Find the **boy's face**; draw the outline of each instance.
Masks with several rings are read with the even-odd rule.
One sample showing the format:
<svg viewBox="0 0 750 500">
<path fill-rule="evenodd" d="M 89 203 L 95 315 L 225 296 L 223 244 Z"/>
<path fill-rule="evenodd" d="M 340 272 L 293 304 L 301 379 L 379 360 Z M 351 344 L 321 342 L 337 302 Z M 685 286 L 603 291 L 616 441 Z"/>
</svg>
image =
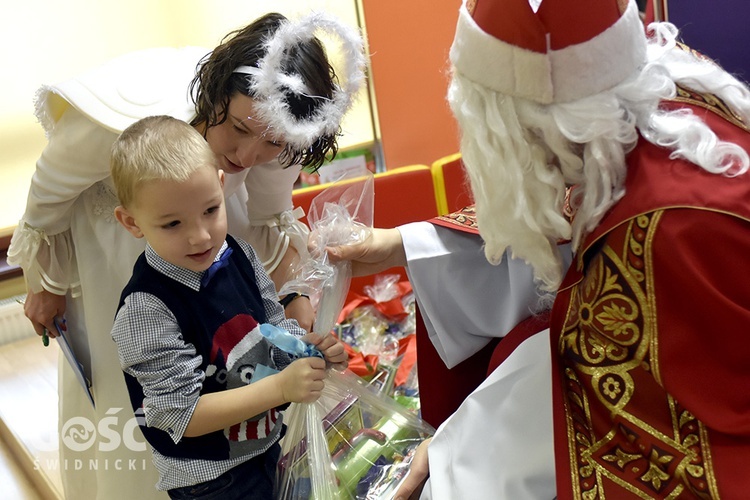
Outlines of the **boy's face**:
<svg viewBox="0 0 750 500">
<path fill-rule="evenodd" d="M 194 172 L 187 181 L 181 183 L 169 180 L 145 182 L 139 190 L 130 208 L 117 207 L 115 214 L 118 220 L 129 232 L 138 238 L 144 237 L 160 257 L 173 264 L 197 272 L 206 270 L 212 264 L 226 237 L 227 225 L 223 191 L 223 172 L 208 166 Z"/>
</svg>

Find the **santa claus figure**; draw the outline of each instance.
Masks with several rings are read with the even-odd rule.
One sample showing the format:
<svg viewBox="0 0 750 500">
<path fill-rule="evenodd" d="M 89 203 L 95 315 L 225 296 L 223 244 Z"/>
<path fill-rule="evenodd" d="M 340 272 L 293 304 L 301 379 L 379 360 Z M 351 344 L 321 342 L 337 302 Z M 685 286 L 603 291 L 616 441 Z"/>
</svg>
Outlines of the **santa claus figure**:
<svg viewBox="0 0 750 500">
<path fill-rule="evenodd" d="M 719 66 L 680 42 L 676 28 L 668 23 L 643 26 L 633 0 L 469 0 L 462 6 L 451 52 L 452 78 L 447 97 L 461 129 L 461 150 L 475 200 L 477 223 L 487 261 L 502 267 L 521 260 L 533 269 L 535 284 L 554 298 L 548 330 L 513 329 L 498 345 L 495 371 L 437 431 L 428 449 L 430 480 L 424 498 L 744 498 L 750 490 L 750 344 L 746 339 L 750 318 L 750 285 L 745 277 L 750 249 L 750 89 Z M 440 282 L 440 274 L 468 268 L 466 261 L 449 263 L 450 246 L 442 239 L 440 266 L 429 266 L 424 237 L 417 262 L 407 227 L 400 229 L 413 288 L 444 359 L 461 362 L 457 352 L 483 336 L 504 335 L 499 324 L 472 319 L 480 327 L 464 337 L 442 327 L 459 308 L 450 301 L 497 304 L 493 310 L 505 310 L 521 288 L 509 272 L 508 282 L 462 289 L 457 299 L 430 291 L 421 284 Z M 415 459 L 411 482 L 428 472 L 421 459 Z M 566 241 L 574 256 L 569 266 L 559 243 Z"/>
</svg>

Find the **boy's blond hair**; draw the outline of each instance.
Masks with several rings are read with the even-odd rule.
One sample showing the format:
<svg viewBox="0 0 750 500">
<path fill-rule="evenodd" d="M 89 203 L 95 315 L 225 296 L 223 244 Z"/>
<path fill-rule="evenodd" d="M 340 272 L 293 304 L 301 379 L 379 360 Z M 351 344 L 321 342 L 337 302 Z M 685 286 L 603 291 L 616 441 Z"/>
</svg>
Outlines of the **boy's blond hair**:
<svg viewBox="0 0 750 500">
<path fill-rule="evenodd" d="M 138 188 L 142 183 L 155 180 L 172 180 L 178 182 L 185 182 L 194 171 L 207 166 L 217 169 L 216 158 L 205 139 L 191 126 L 187 123 L 169 116 L 150 116 L 142 119 L 127 127 L 114 142 L 111 152 L 111 173 L 116 191 L 121 205 L 126 208 L 134 201 Z"/>
</svg>

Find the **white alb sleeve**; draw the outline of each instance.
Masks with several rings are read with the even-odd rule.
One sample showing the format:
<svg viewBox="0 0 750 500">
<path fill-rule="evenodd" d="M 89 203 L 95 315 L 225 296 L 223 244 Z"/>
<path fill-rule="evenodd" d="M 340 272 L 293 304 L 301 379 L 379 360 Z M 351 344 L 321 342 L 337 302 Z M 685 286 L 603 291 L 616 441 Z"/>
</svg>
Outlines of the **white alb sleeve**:
<svg viewBox="0 0 750 500">
<path fill-rule="evenodd" d="M 554 499 L 556 494 L 552 409 L 552 385 L 549 329 L 524 340 L 487 378 L 438 429 L 428 448 L 430 476 L 421 496 L 421 500 L 488 499 Z"/>
<path fill-rule="evenodd" d="M 445 364 L 449 369 L 477 352 L 494 337 L 502 337 L 521 321 L 534 313 L 539 302 L 539 292 L 534 283 L 532 268 L 522 261 L 510 258 L 507 254 L 499 265 L 493 266 L 485 259 L 480 236 L 444 228 L 425 222 L 419 222 L 399 227 L 407 257 L 407 272 L 431 340 Z"/>
<path fill-rule="evenodd" d="M 25 212 L 14 233 L 8 252 L 8 263 L 22 267 L 29 289 L 35 293 L 43 289 L 62 295 L 70 288 L 74 290 L 78 285 L 78 275 L 70 229 L 73 206 L 82 192 L 97 182 L 109 177 L 109 153 L 116 134 L 99 126 L 71 107 L 67 109 L 50 134 L 49 142 L 38 161 L 31 183 Z"/>
</svg>

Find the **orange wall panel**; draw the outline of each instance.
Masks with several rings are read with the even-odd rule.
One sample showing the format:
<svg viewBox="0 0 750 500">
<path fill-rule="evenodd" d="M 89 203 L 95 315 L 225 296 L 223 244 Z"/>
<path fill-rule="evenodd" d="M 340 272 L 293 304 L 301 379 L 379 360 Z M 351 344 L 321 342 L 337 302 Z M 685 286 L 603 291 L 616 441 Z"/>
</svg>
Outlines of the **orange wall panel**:
<svg viewBox="0 0 750 500">
<path fill-rule="evenodd" d="M 372 77 L 381 133 L 384 161 L 387 169 L 414 164 L 429 164 L 439 158 L 458 151 L 457 128 L 445 98 L 448 84 L 448 55 L 456 24 L 461 0 L 362 0 L 371 59 Z"/>
</svg>

